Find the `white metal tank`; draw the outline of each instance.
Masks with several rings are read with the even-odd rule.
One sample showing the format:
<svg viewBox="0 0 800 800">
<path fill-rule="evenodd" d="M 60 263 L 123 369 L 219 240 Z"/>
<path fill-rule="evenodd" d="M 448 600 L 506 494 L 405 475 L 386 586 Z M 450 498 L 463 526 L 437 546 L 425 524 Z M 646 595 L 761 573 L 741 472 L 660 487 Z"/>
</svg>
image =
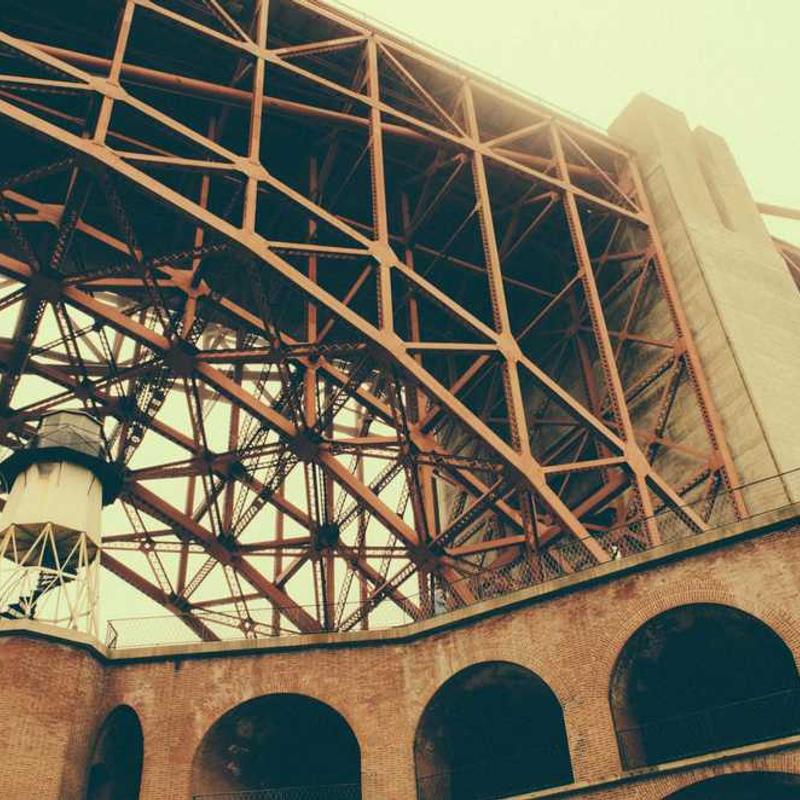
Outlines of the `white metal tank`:
<svg viewBox="0 0 800 800">
<path fill-rule="evenodd" d="M 100 545 L 100 521 L 102 506 L 113 498 L 115 493 L 114 481 L 103 455 L 100 423 L 88 413 L 77 411 L 58 411 L 42 418 L 36 437 L 28 447 L 17 451 L 0 466 L 0 471 L 10 492 L 0 519 L 0 534 L 12 525 L 16 527 L 16 546 L 22 550 L 38 538 L 44 526 L 49 524 L 62 557 L 73 548 L 76 536 L 86 534 L 88 547 L 93 551 Z"/>
<path fill-rule="evenodd" d="M 61 411 L 49 414 L 41 420 L 35 437 L 26 447 L 18 450 L 0 464 L 0 480 L 9 494 L 0 519 L 0 620 L 33 619 L 97 635 L 101 533 L 101 508 L 114 500 L 120 487 L 119 472 L 105 459 L 101 423 L 90 414 L 80 411 Z"/>
<path fill-rule="evenodd" d="M 14 524 L 17 528 L 17 546 L 23 549 L 37 539 L 46 523 L 52 524 L 60 555 L 64 558 L 67 550 L 71 550 L 76 536 L 84 532 L 95 549 L 100 543 L 100 520 L 102 505 L 102 486 L 98 478 L 88 468 L 64 461 L 33 463 L 16 477 L 0 519 L 0 531 L 4 531 Z"/>
</svg>

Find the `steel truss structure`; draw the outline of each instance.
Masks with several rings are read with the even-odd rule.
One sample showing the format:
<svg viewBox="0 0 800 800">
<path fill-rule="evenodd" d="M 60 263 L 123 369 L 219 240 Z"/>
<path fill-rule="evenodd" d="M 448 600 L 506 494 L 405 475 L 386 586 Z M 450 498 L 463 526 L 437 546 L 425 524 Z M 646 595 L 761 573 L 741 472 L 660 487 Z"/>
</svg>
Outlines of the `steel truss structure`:
<svg viewBox="0 0 800 800">
<path fill-rule="evenodd" d="M 703 530 L 718 513 L 745 514 L 737 478 L 632 156 L 609 138 L 315 0 L 6 0 L 0 12 L 0 224 L 2 434 L 8 446 L 30 437 L 32 420 L 47 409 L 83 404 L 104 418 L 111 456 L 127 469 L 117 524 L 104 535 L 102 565 L 210 640 L 229 625 L 245 636 L 354 629 L 378 623 L 387 604 L 412 619 L 480 599 L 482 574 L 519 565 L 534 576 L 548 558 L 566 572 L 662 541 L 656 513 L 669 508 L 688 530 Z"/>
</svg>

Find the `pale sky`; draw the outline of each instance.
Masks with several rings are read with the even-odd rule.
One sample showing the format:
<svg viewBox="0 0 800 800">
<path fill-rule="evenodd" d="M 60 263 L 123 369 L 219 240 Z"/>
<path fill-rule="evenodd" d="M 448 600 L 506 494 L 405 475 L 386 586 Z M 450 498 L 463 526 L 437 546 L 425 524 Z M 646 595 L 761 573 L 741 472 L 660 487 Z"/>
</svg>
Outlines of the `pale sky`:
<svg viewBox="0 0 800 800">
<path fill-rule="evenodd" d="M 800 208 L 800 0 L 520 0 L 492 0 L 480 4 L 459 0 L 350 0 L 346 5 L 404 33 L 606 129 L 635 93 L 646 92 L 683 111 L 693 126 L 702 125 L 726 138 L 757 201 Z M 774 234 L 800 244 L 800 222 L 768 221 Z"/>
</svg>

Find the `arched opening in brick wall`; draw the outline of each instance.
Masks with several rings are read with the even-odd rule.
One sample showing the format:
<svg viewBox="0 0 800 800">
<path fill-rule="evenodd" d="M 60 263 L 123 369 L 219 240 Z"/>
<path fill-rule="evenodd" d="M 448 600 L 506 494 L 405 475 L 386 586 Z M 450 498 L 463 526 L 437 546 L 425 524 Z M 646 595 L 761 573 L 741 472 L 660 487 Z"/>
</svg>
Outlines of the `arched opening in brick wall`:
<svg viewBox="0 0 800 800">
<path fill-rule="evenodd" d="M 470 666 L 449 679 L 429 701 L 420 719 L 415 736 L 414 750 L 418 800 L 488 800 L 573 782 L 573 777 L 562 709 L 555 694 L 539 676 L 518 665 L 505 662 L 487 662 Z"/>
<path fill-rule="evenodd" d="M 271 800 L 294 800 L 300 796 L 305 800 L 360 800 L 361 749 L 352 730 L 342 715 L 321 701 L 298 694 L 273 694 L 249 700 L 228 711 L 206 733 L 195 754 L 192 775 L 192 794 L 198 798 L 225 792 L 239 792 L 268 789 Z"/>
<path fill-rule="evenodd" d="M 86 800 L 138 800 L 140 789 L 144 748 L 141 724 L 135 711 L 127 705 L 121 705 L 112 710 L 107 716 L 96 739 L 87 782 Z"/>
<path fill-rule="evenodd" d="M 780 637 L 766 624 L 735 608 L 714 604 L 696 604 L 677 607 L 648 620 L 626 643 L 615 665 L 610 688 L 610 700 L 623 766 L 631 768 L 664 762 L 784 736 L 800 730 L 800 684 L 792 653 Z"/>
<path fill-rule="evenodd" d="M 797 800 L 800 796 L 800 775 L 785 773 L 757 772 L 748 772 L 718 776 L 689 786 L 667 796 L 664 800 Z"/>
</svg>

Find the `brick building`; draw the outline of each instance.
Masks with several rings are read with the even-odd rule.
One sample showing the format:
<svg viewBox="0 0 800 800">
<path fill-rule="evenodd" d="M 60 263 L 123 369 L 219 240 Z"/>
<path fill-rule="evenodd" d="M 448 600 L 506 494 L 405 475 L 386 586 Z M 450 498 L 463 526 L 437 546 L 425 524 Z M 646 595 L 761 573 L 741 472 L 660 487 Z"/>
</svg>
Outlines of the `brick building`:
<svg viewBox="0 0 800 800">
<path fill-rule="evenodd" d="M 180 636 L 159 616 L 154 639 L 112 621 L 109 638 L 45 621 L 32 594 L 4 606 L 0 623 L 0 797 L 12 800 L 491 800 L 507 797 L 702 800 L 800 799 L 800 544 L 800 445 L 794 408 L 800 387 L 798 249 L 769 235 L 761 211 L 797 217 L 797 211 L 757 206 L 723 139 L 649 96 L 635 97 L 606 133 L 593 131 L 316 0 L 229 3 L 155 0 L 74 4 L 82 45 L 57 2 L 30 9 L 15 0 L 0 10 L 0 135 L 7 143 L 2 182 L 0 268 L 10 294 L 0 299 L 0 318 L 25 303 L 0 345 L 2 433 L 9 448 L 37 441 L 32 419 L 76 400 L 114 430 L 108 456 L 120 465 L 120 497 L 133 530 L 106 529 L 97 563 L 179 620 Z M 221 262 L 232 242 L 284 281 L 271 296 L 248 260 Z M 190 455 L 135 460 L 147 433 Z M 266 438 L 257 442 L 273 462 L 248 461 L 256 446 L 242 432 L 251 416 Z M 536 259 L 564 277 L 530 284 L 526 265 Z M 189 404 L 184 423 L 167 399 L 181 381 Z M 309 197 L 292 186 L 294 158 L 303 159 Z M 575 342 L 575 353 L 549 363 L 554 342 Z M 218 77 L 230 66 L 212 48 L 235 52 L 230 82 Z M 322 274 L 355 258 L 361 273 Z M 59 390 L 51 396 L 28 389 L 32 377 Z M 186 498 L 173 499 L 168 482 L 185 481 Z M 396 465 L 394 473 L 369 469 L 380 457 Z M 464 275 L 438 280 L 443 261 Z M 318 188 L 328 180 L 341 185 L 333 198 Z M 247 371 L 282 364 L 281 376 Z M 13 562 L 6 525 L 2 553 Z"/>
</svg>

